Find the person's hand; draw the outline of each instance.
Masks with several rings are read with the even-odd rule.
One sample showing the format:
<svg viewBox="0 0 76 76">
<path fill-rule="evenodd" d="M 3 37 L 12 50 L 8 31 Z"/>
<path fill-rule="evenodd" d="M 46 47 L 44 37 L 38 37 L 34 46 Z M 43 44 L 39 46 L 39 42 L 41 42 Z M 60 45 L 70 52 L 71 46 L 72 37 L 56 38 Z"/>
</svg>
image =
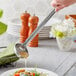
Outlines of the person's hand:
<svg viewBox="0 0 76 76">
<path fill-rule="evenodd" d="M 76 0 L 52 0 L 51 4 L 56 10 L 57 11 L 58 11 L 64 8 L 65 7 L 66 7 L 75 3 L 76 3 Z"/>
</svg>

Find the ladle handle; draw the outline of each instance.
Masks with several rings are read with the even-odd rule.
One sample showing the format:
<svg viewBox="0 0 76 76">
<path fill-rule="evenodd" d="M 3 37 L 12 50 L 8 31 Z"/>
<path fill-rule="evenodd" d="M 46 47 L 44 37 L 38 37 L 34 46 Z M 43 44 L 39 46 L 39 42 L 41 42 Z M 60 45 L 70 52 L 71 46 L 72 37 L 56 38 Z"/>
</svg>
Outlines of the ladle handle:
<svg viewBox="0 0 76 76">
<path fill-rule="evenodd" d="M 44 19 L 34 31 L 26 40 L 22 45 L 26 46 L 36 35 L 41 29 L 48 21 L 55 13 L 55 9 L 53 9 L 52 12 L 50 12 L 48 16 Z"/>
</svg>

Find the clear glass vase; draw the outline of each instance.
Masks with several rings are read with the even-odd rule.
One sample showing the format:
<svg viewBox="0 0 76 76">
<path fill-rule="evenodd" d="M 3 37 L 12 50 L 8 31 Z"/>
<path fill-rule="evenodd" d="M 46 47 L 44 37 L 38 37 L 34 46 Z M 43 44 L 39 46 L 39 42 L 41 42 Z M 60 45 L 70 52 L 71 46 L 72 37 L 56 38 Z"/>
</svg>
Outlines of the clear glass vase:
<svg viewBox="0 0 76 76">
<path fill-rule="evenodd" d="M 67 51 L 71 50 L 73 43 L 73 41 L 71 37 L 66 37 L 64 38 L 56 38 L 58 46 L 61 51 Z"/>
</svg>

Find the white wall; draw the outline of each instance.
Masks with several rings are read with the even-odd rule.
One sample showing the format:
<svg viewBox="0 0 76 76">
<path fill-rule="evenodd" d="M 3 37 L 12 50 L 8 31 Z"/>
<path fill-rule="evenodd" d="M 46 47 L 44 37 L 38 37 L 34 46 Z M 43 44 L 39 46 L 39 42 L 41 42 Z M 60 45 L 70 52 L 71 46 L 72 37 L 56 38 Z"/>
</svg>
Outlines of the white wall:
<svg viewBox="0 0 76 76">
<path fill-rule="evenodd" d="M 4 16 L 6 16 L 8 18 L 17 17 L 15 16 L 20 16 L 20 13 L 24 12 L 26 10 L 32 14 L 34 14 L 35 12 L 36 15 L 43 16 L 47 13 L 49 13 L 47 12 L 51 9 L 50 2 L 51 1 L 45 0 L 0 0 L 0 7 L 4 9 Z M 50 6 L 50 7 L 49 8 L 49 6 Z"/>
<path fill-rule="evenodd" d="M 32 16 L 34 13 L 40 17 L 44 17 L 50 12 L 52 8 L 50 4 L 51 0 L 0 0 L 0 8 L 4 9 L 4 14 L 3 19 L 9 19 L 15 17 L 20 17 L 20 14 L 26 10 L 31 13 Z M 58 12 L 54 17 L 63 18 L 64 16 L 62 15 L 69 14 L 76 14 L 76 4 L 73 5 Z"/>
</svg>

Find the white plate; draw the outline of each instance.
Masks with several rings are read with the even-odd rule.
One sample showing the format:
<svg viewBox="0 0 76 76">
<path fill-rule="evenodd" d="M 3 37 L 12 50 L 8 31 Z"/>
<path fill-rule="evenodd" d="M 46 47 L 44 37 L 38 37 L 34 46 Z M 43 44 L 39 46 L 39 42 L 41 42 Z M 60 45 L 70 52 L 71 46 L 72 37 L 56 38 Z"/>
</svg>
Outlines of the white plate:
<svg viewBox="0 0 76 76">
<path fill-rule="evenodd" d="M 34 70 L 35 68 L 17 68 L 19 69 L 15 69 L 9 70 L 0 75 L 1 76 L 11 76 L 9 75 L 20 69 L 26 69 L 27 71 L 30 70 Z M 47 75 L 48 76 L 58 76 L 58 75 L 51 71 L 46 70 L 44 69 L 36 68 L 37 71 L 40 72 L 46 73 Z"/>
</svg>

